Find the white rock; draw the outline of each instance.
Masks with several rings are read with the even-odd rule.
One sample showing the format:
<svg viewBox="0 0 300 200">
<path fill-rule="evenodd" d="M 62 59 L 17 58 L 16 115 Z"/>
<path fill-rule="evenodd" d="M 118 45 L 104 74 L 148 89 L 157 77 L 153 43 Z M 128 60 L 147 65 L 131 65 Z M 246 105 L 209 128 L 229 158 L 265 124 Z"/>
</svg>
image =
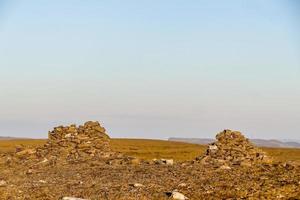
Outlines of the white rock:
<svg viewBox="0 0 300 200">
<path fill-rule="evenodd" d="M 0 187 L 3 187 L 7 185 L 7 182 L 3 180 L 0 180 Z"/>
<path fill-rule="evenodd" d="M 63 197 L 62 200 L 87 200 L 89 199 L 85 199 L 73 197 Z"/>
<path fill-rule="evenodd" d="M 218 146 L 214 145 L 210 145 L 208 146 L 209 150 L 218 150 Z"/>
<path fill-rule="evenodd" d="M 46 183 L 48 183 L 44 180 L 40 180 L 37 182 L 45 184 Z"/>
<path fill-rule="evenodd" d="M 186 196 L 179 192 L 175 190 L 171 193 L 173 194 L 171 195 L 173 199 L 178 200 L 187 200 L 188 198 Z"/>
<path fill-rule="evenodd" d="M 136 183 L 135 182 L 134 187 L 144 187 L 144 185 L 139 183 Z"/>
<path fill-rule="evenodd" d="M 161 162 L 164 164 L 169 165 L 173 165 L 174 163 L 173 159 L 161 159 Z"/>
<path fill-rule="evenodd" d="M 48 159 L 47 158 L 43 158 L 45 159 L 39 163 L 39 164 L 48 162 Z"/>
<path fill-rule="evenodd" d="M 173 159 L 166 159 L 165 162 L 167 165 L 173 165 L 174 163 Z"/>
<path fill-rule="evenodd" d="M 227 165 L 223 165 L 219 168 L 225 170 L 230 170 L 231 168 L 231 167 Z"/>
<path fill-rule="evenodd" d="M 137 188 L 144 187 L 144 185 L 139 183 L 133 183 L 135 184 L 131 184 L 129 185 Z"/>
</svg>

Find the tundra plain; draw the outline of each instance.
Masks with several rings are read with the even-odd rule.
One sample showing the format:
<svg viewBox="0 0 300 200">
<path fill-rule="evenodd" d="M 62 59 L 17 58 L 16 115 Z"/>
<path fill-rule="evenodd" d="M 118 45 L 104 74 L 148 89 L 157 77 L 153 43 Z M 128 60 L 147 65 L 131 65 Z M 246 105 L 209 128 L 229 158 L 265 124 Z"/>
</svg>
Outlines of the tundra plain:
<svg viewBox="0 0 300 200">
<path fill-rule="evenodd" d="M 206 145 L 201 145 L 179 142 L 168 141 L 164 140 L 142 139 L 134 139 L 112 138 L 111 141 L 111 145 L 112 149 L 118 152 L 123 153 L 129 156 L 132 156 L 147 160 L 158 159 L 162 158 L 173 159 L 176 161 L 187 161 L 192 160 L 196 157 L 204 153 L 207 147 Z M 260 147 L 277 161 L 288 162 L 292 161 L 295 162 L 300 163 L 300 149 L 294 148 L 274 148 Z M 17 139 L 15 140 L 0 140 L 0 153 L 7 153 L 15 151 L 15 147 L 19 145 L 23 145 L 29 147 L 36 147 L 42 145 L 46 143 L 46 139 Z"/>
<path fill-rule="evenodd" d="M 217 134 L 215 142 L 205 146 L 187 143 L 145 139 L 113 139 L 108 136 L 104 128 L 97 122 L 87 122 L 83 125 L 78 126 L 74 125 L 56 127 L 50 132 L 47 140 L 32 140 L 28 139 L 0 141 L 0 200 L 101 200 L 183 200 L 190 199 L 194 200 L 209 199 L 300 199 L 300 149 L 270 148 L 257 148 L 241 133 L 237 131 L 225 130 Z"/>
</svg>

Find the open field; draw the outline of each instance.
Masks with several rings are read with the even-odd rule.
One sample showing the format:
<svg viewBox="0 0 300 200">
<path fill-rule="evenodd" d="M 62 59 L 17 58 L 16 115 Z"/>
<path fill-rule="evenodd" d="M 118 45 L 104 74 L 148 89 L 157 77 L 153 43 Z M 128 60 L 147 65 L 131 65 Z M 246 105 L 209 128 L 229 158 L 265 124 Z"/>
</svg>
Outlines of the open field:
<svg viewBox="0 0 300 200">
<path fill-rule="evenodd" d="M 123 153 L 127 155 L 149 160 L 156 158 L 171 158 L 177 161 L 184 161 L 191 160 L 200 155 L 206 150 L 206 146 L 202 145 L 191 144 L 178 142 L 174 142 L 161 140 L 139 139 L 111 139 L 110 143 L 113 150 L 119 152 Z M 261 148 L 277 161 L 281 161 L 285 162 L 292 161 L 300 163 L 300 149 L 280 148 Z M 28 147 L 35 147 L 43 144 L 47 141 L 42 139 L 40 140 L 14 140 L 0 141 L 0 153 L 11 152 L 15 151 L 15 147 L 21 144 Z"/>
</svg>

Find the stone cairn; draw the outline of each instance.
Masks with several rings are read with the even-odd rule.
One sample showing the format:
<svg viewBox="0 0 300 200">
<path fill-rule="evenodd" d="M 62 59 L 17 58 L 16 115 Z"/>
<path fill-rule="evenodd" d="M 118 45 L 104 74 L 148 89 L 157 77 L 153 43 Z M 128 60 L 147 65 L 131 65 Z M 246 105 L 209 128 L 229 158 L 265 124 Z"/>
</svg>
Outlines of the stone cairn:
<svg viewBox="0 0 300 200">
<path fill-rule="evenodd" d="M 271 161 L 264 152 L 257 148 L 245 137 L 238 131 L 225 130 L 216 135 L 216 141 L 209 145 L 207 150 L 205 154 L 197 159 L 204 164 L 209 164 L 213 166 L 219 167 L 221 166 L 225 168 L 228 166 L 236 165 L 251 166 L 258 163 L 267 163 Z"/>
<path fill-rule="evenodd" d="M 16 157 L 24 161 L 32 161 L 40 163 L 72 163 L 85 162 L 89 160 L 97 162 L 103 162 L 110 165 L 121 164 L 125 164 L 137 162 L 135 158 L 133 157 L 126 156 L 120 153 L 112 151 L 110 147 L 110 137 L 106 133 L 105 128 L 100 125 L 99 122 L 89 121 L 79 126 L 74 125 L 66 126 L 59 126 L 48 132 L 48 140 L 43 146 L 32 149 L 21 147 L 16 147 Z"/>
<path fill-rule="evenodd" d="M 68 161 L 75 160 L 85 160 L 89 158 L 98 157 L 108 157 L 111 151 L 109 143 L 110 139 L 106 132 L 105 128 L 103 127 L 97 122 L 88 121 L 82 126 L 81 124 L 78 128 L 76 125 L 64 126 L 55 127 L 54 130 L 50 131 L 48 135 L 48 140 L 46 144 L 42 147 L 36 149 L 36 153 L 37 157 L 49 158 L 53 157 L 57 157 L 65 159 Z"/>
</svg>

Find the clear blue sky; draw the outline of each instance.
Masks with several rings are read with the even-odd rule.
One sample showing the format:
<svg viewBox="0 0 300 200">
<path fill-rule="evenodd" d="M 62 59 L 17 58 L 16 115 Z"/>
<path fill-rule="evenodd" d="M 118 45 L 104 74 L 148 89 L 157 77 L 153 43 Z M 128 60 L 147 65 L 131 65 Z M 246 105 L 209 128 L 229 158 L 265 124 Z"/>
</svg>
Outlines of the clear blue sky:
<svg viewBox="0 0 300 200">
<path fill-rule="evenodd" d="M 129 137 L 166 138 L 170 136 L 193 137 L 214 137 L 215 133 L 227 128 L 243 131 L 248 137 L 263 138 L 287 138 L 300 139 L 300 2 L 295 0 L 245 1 L 181 1 L 174 0 L 158 1 L 84 1 L 70 0 L 28 1 L 0 0 L 0 135 L 31 137 L 47 137 L 47 131 L 56 125 L 75 123 L 79 124 L 87 120 L 100 120 L 112 137 Z"/>
</svg>

